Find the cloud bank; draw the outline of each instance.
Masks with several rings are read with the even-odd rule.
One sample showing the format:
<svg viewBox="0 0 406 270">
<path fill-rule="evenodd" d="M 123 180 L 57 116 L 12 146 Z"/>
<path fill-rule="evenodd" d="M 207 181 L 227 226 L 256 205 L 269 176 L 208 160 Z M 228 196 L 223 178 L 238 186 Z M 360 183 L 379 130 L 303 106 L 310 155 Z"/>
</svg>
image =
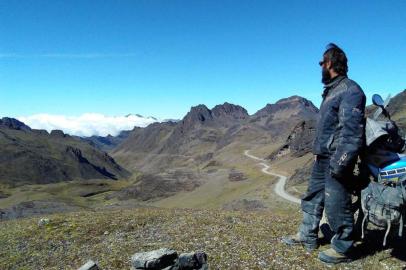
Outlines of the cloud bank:
<svg viewBox="0 0 406 270">
<path fill-rule="evenodd" d="M 159 120 L 153 117 L 146 117 L 131 114 L 126 116 L 106 116 L 102 114 L 92 113 L 88 113 L 78 116 L 51 115 L 49 114 L 39 114 L 28 116 L 17 117 L 18 120 L 23 122 L 27 125 L 34 129 L 44 129 L 49 132 L 55 129 L 63 130 L 67 134 L 85 137 L 96 135 L 99 136 L 105 136 L 109 135 L 116 136 L 123 130 L 132 130 L 135 126 L 144 127 L 154 122 L 160 122 Z"/>
</svg>

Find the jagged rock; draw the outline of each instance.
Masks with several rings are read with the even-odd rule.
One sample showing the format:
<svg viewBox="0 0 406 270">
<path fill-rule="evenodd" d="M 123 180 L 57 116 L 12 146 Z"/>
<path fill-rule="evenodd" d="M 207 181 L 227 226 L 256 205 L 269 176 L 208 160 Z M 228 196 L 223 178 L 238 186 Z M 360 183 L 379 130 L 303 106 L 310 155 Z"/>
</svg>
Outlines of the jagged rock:
<svg viewBox="0 0 406 270">
<path fill-rule="evenodd" d="M 249 116 L 248 112 L 242 107 L 238 105 L 231 104 L 227 102 L 221 105 L 217 105 L 211 110 L 206 107 L 206 106 L 201 104 L 197 106 L 192 107 L 191 109 L 178 125 L 177 130 L 182 134 L 187 132 L 193 129 L 198 125 L 208 125 L 229 126 L 233 124 L 237 120 L 243 120 L 248 118 Z"/>
<path fill-rule="evenodd" d="M 237 119 L 245 119 L 249 117 L 249 115 L 246 109 L 238 105 L 231 104 L 227 102 L 225 102 L 225 103 L 221 105 L 217 105 L 211 110 L 212 114 L 215 118 L 229 117 Z"/>
<path fill-rule="evenodd" d="M 43 135 L 49 135 L 48 131 L 43 129 L 32 129 L 32 132 L 36 134 Z"/>
<path fill-rule="evenodd" d="M 278 101 L 274 104 L 268 104 L 263 108 L 255 113 L 254 116 L 261 117 L 265 116 L 266 117 L 272 116 L 277 118 L 280 117 L 288 117 L 288 114 L 295 115 L 299 115 L 304 118 L 311 119 L 318 113 L 318 110 L 311 101 L 299 96 L 290 96 L 292 97 L 282 99 Z M 277 114 L 281 114 L 280 116 Z"/>
<path fill-rule="evenodd" d="M 167 267 L 175 264 L 178 257 L 177 251 L 165 248 L 148 252 L 136 253 L 131 257 L 131 262 L 132 266 L 136 269 L 163 269 Z"/>
<path fill-rule="evenodd" d="M 207 257 L 207 256 L 204 252 L 200 251 L 196 252 L 188 253 L 181 253 L 178 259 L 177 266 L 179 270 L 208 270 Z"/>
<path fill-rule="evenodd" d="M 90 260 L 88 261 L 82 266 L 77 270 L 98 270 L 100 269 L 96 263 L 94 261 Z"/>
<path fill-rule="evenodd" d="M 205 105 L 201 104 L 200 105 L 192 107 L 190 112 L 186 115 L 185 120 L 196 121 L 204 122 L 205 121 L 210 120 L 213 118 L 211 112 Z"/>
<path fill-rule="evenodd" d="M 52 130 L 50 134 L 52 137 L 64 137 L 66 136 L 62 130 Z"/>
<path fill-rule="evenodd" d="M 30 131 L 31 129 L 30 127 L 26 125 L 22 122 L 16 119 L 7 117 L 2 117 L 4 118 L 0 119 L 0 125 L 4 126 L 8 128 L 17 130 Z"/>
<path fill-rule="evenodd" d="M 291 132 L 286 140 L 284 145 L 276 151 L 269 155 L 267 159 L 273 160 L 290 154 L 294 157 L 300 157 L 312 151 L 311 150 L 315 134 L 316 126 L 316 120 L 309 120 L 307 121 L 302 121 L 295 126 Z"/>
<path fill-rule="evenodd" d="M 177 252 L 166 248 L 161 249 L 148 252 L 138 253 L 134 254 L 131 259 L 133 269 L 141 269 L 164 270 L 209 270 L 207 259 L 206 252 L 200 251 L 189 253 L 183 253 L 178 256 Z"/>
</svg>

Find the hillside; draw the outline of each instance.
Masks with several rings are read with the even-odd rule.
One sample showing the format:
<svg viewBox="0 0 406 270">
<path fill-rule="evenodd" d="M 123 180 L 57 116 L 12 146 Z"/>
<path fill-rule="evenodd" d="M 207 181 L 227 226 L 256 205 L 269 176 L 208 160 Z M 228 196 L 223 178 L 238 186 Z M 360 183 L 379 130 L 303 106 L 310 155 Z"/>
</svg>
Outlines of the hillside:
<svg viewBox="0 0 406 270">
<path fill-rule="evenodd" d="M 393 97 L 388 105 L 388 110 L 391 115 L 393 120 L 395 120 L 402 129 L 406 131 L 406 89 L 401 92 Z"/>
<path fill-rule="evenodd" d="M 43 130 L 36 130 L 32 129 L 16 119 L 8 118 L 2 118 L 0 121 L 0 183 L 15 186 L 26 184 L 42 184 L 81 179 L 115 179 L 128 177 L 131 174 L 118 164 L 107 153 L 97 150 L 89 144 L 78 139 L 65 134 L 61 131 L 55 130 L 49 134 Z"/>
<path fill-rule="evenodd" d="M 288 172 L 291 176 L 288 182 L 288 186 L 298 186 L 290 190 L 292 193 L 297 194 L 297 188 L 304 190 L 306 183 L 310 176 L 312 161 L 311 149 L 315 134 L 316 122 L 312 120 L 310 121 L 303 121 L 296 126 L 291 132 L 282 146 L 269 154 L 268 159 L 280 170 Z M 388 110 L 391 114 L 392 118 L 406 134 L 406 90 L 404 90 L 392 97 L 388 106 Z M 377 107 L 373 105 L 369 105 L 366 109 L 367 118 L 374 113 Z M 306 153 L 308 157 L 306 158 Z"/>
<path fill-rule="evenodd" d="M 286 136 L 298 122 L 312 120 L 317 116 L 318 110 L 311 101 L 299 96 L 293 96 L 278 101 L 274 104 L 268 104 L 251 116 L 250 122 L 266 127 L 273 135 L 273 136 L 280 137 Z"/>
<path fill-rule="evenodd" d="M 79 138 L 89 143 L 93 146 L 102 151 L 107 152 L 108 152 L 117 146 L 126 139 L 129 135 L 131 131 L 122 131 L 116 136 L 109 135 L 107 136 L 95 136 Z"/>
<path fill-rule="evenodd" d="M 143 128 L 134 129 L 124 141 L 110 152 L 114 158 L 130 170 L 138 170 L 149 178 L 140 178 L 140 182 L 132 189 L 140 192 L 153 188 L 153 192 L 160 198 L 171 197 L 162 201 L 172 205 L 178 205 L 177 200 L 185 200 L 187 196 L 182 195 L 185 190 L 192 194 L 205 190 L 210 192 L 215 197 L 236 185 L 243 186 L 248 183 L 256 181 L 262 177 L 260 172 L 250 166 L 243 154 L 245 150 L 259 148 L 272 150 L 280 145 L 293 127 L 299 123 L 301 119 L 315 119 L 317 110 L 311 102 L 299 97 L 296 96 L 278 101 L 276 104 L 269 104 L 251 117 L 243 107 L 228 103 L 216 106 L 210 109 L 203 105 L 193 106 L 181 121 L 175 122 L 155 123 Z M 242 181 L 237 184 L 226 179 L 235 172 L 245 174 L 246 181 Z M 223 200 L 224 207 L 232 205 L 238 205 L 242 202 L 237 202 L 238 196 L 234 195 L 228 200 Z M 190 197 L 190 203 L 195 206 L 201 205 L 211 200 L 193 201 Z M 173 180 L 173 174 L 189 176 L 178 178 L 178 182 Z M 167 192 L 158 191 L 159 183 L 166 187 Z M 179 190 L 179 197 L 174 195 L 173 190 Z M 213 194 L 213 189 L 219 191 L 217 195 Z M 134 194 L 130 189 L 127 193 Z"/>
<path fill-rule="evenodd" d="M 111 141 L 124 139 L 109 152 L 114 158 L 114 164 L 123 166 L 133 173 L 132 177 L 125 179 L 126 174 L 115 173 L 106 165 L 100 165 L 98 157 L 108 156 L 92 145 L 80 139 L 55 131 L 49 134 L 45 131 L 32 130 L 21 122 L 3 119 L 0 136 L 0 142 L 7 142 L 1 151 L 11 148 L 28 154 L 20 155 L 21 160 L 28 160 L 6 167 L 17 168 L 17 164 L 28 166 L 30 162 L 45 159 L 45 164 L 55 164 L 54 168 L 64 168 L 68 166 L 71 178 L 59 178 L 58 172 L 46 167 L 37 166 L 34 170 L 15 170 L 17 177 L 26 173 L 46 174 L 45 178 L 30 178 L 30 182 L 18 181 L 16 187 L 5 187 L 0 185 L 0 207 L 4 213 L 3 218 L 7 219 L 48 213 L 84 209 L 113 208 L 123 208 L 145 206 L 172 208 L 178 207 L 247 210 L 277 209 L 279 205 L 287 202 L 275 195 L 273 191 L 274 178 L 263 174 L 259 165 L 244 155 L 245 150 L 250 150 L 252 154 L 262 158 L 267 158 L 273 170 L 285 175 L 290 175 L 287 184 L 289 192 L 297 196 L 305 191 L 312 161 L 311 149 L 315 128 L 316 109 L 311 103 L 302 98 L 295 96 L 266 106 L 253 115 L 248 115 L 247 111 L 240 106 L 228 103 L 216 106 L 210 109 L 203 105 L 194 106 L 181 121 L 154 123 L 144 128 L 135 128 L 122 138 L 106 138 Z M 401 117 L 403 92 L 392 99 L 390 106 L 394 111 L 394 117 Z M 105 168 L 113 177 L 107 177 L 99 174 L 95 167 Z M 73 151 L 75 159 L 70 159 L 72 148 L 80 151 Z M 13 158 L 2 161 L 9 164 Z M 112 184 L 114 178 L 120 179 Z M 1 173 L 9 172 L 4 168 Z M 29 187 L 23 183 L 30 183 Z M 96 140 L 106 139 L 102 137 Z"/>
<path fill-rule="evenodd" d="M 173 248 L 181 252 L 200 250 L 207 252 L 211 269 L 331 269 L 318 261 L 317 252 L 305 253 L 301 247 L 287 247 L 280 242 L 281 237 L 295 232 L 301 217 L 298 205 L 290 203 L 274 194 L 275 178 L 262 173 L 258 162 L 244 156 L 244 150 L 252 150 L 252 154 L 268 160 L 274 170 L 292 176 L 288 183 L 290 193 L 298 195 L 305 189 L 312 158 L 310 150 L 315 128 L 315 115 L 312 107 L 307 111 L 304 100 L 294 97 L 282 101 L 276 108 L 269 106 L 255 116 L 249 116 L 243 107 L 226 103 L 210 109 L 203 105 L 196 106 L 179 122 L 154 123 L 144 128 L 134 128 L 122 142 L 110 152 L 113 158 L 134 174 L 127 179 L 123 176 L 113 182 L 110 177 L 86 179 L 83 175 L 70 181 L 48 181 L 0 189 L 0 243 L 7 243 L 0 251 L 0 269 L 18 268 L 53 269 L 76 269 L 89 259 L 96 260 L 102 269 L 129 269 L 129 257 L 134 253 L 165 247 Z M 21 122 L 3 118 L 0 127 L 0 141 L 4 146 L 0 151 L 21 150 L 28 163 L 39 156 L 30 156 L 33 152 L 54 162 L 62 162 L 57 157 L 65 155 L 67 147 L 80 149 L 81 156 L 96 166 L 99 155 L 107 155 L 83 140 L 55 131 L 49 134 L 45 131 L 32 130 Z M 391 247 L 382 250 L 381 243 L 384 231 L 369 231 L 365 242 L 360 246 L 356 255 L 357 260 L 349 265 L 338 265 L 332 269 L 401 269 L 405 267 L 405 236 L 400 240 L 390 239 Z M 396 96 L 391 106 L 403 110 L 402 101 Z M 49 218 L 49 223 L 44 225 L 37 224 L 40 218 Z M 68 155 L 59 166 L 71 162 Z M 329 248 L 326 240 L 321 249 Z M 83 167 L 89 172 L 94 167 Z M 393 117 L 403 117 L 395 112 Z M 303 112 L 303 118 L 298 117 Z"/>
<path fill-rule="evenodd" d="M 144 208 L 96 212 L 81 212 L 59 215 L 43 216 L 50 220 L 43 225 L 39 225 L 39 218 L 24 219 L 0 222 L 0 243 L 8 243 L 0 248 L 0 269 L 76 269 L 90 259 L 96 261 L 101 268 L 106 270 L 130 269 L 129 259 L 134 253 L 168 247 L 183 252 L 202 250 L 207 253 L 210 269 L 365 269 L 371 270 L 390 269 L 402 269 L 405 265 L 405 241 L 393 241 L 388 249 L 382 250 L 381 243 L 383 232 L 369 230 L 366 240 L 355 255 L 356 262 L 329 267 L 321 263 L 317 258 L 318 251 L 310 253 L 304 252 L 303 247 L 288 247 L 281 243 L 281 237 L 295 232 L 300 219 L 300 214 L 297 210 L 283 207 L 278 211 L 247 212 L 211 210 L 175 210 Z M 328 249 L 329 245 L 324 241 L 320 250 Z"/>
</svg>

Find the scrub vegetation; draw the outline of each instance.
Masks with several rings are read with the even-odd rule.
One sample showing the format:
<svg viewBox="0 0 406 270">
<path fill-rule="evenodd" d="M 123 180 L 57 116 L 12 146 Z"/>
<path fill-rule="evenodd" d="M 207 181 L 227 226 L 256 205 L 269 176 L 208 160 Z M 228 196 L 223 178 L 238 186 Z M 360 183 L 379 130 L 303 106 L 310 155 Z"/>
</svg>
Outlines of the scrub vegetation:
<svg viewBox="0 0 406 270">
<path fill-rule="evenodd" d="M 300 218 L 299 210 L 260 211 L 256 212 L 215 210 L 138 208 L 130 210 L 101 211 L 97 212 L 89 211 L 75 212 L 67 214 L 56 214 L 42 217 L 50 220 L 44 225 L 39 224 L 40 217 L 6 221 L 0 223 L 0 258 L 0 269 L 76 269 L 90 259 L 96 261 L 102 269 L 130 269 L 130 256 L 137 252 L 148 251 L 164 247 L 173 248 L 180 252 L 203 250 L 208 254 L 210 269 L 401 269 L 406 266 L 404 259 L 404 244 L 400 241 L 391 240 L 394 247 L 382 251 L 380 232 L 372 232 L 358 255 L 359 259 L 349 264 L 328 267 L 317 260 L 317 252 L 308 253 L 301 247 L 286 247 L 280 240 L 283 235 L 294 233 Z M 323 245 L 319 250 L 327 249 L 329 245 Z"/>
</svg>

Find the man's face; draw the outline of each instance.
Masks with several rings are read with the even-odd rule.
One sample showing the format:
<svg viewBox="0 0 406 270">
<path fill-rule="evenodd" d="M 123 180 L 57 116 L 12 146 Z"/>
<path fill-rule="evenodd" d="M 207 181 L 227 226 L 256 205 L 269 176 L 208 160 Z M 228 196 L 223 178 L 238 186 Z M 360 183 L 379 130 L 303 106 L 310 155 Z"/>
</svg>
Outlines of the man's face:
<svg viewBox="0 0 406 270">
<path fill-rule="evenodd" d="M 325 56 L 323 56 L 323 60 L 319 62 L 319 63 L 322 68 L 322 83 L 324 84 L 328 84 L 331 80 L 331 75 L 328 69 L 328 66 L 331 64 Z"/>
</svg>

